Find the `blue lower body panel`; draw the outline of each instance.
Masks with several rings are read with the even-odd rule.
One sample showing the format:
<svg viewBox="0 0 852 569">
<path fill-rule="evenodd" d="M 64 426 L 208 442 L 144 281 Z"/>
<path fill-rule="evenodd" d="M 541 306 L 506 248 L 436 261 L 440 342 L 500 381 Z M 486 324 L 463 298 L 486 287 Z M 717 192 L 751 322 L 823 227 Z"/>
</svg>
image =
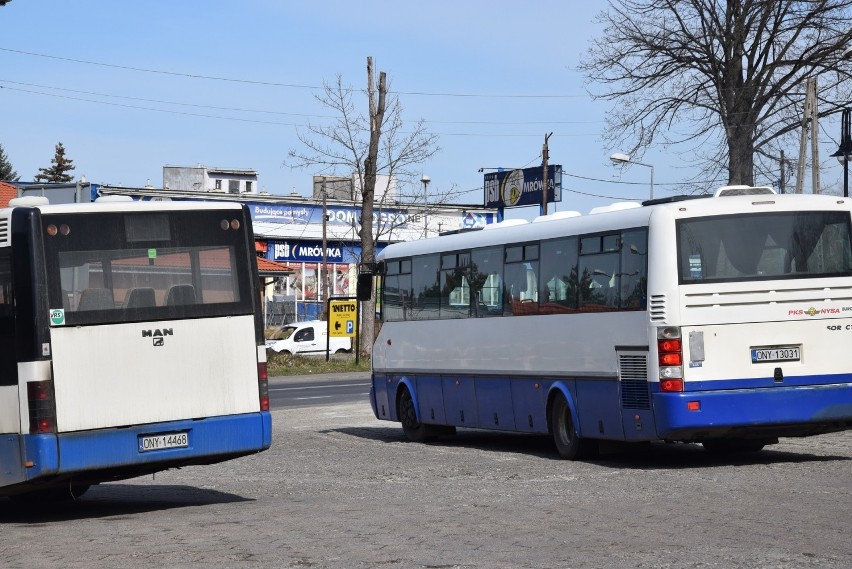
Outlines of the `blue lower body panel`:
<svg viewBox="0 0 852 569">
<path fill-rule="evenodd" d="M 658 436 L 662 439 L 679 440 L 696 440 L 719 437 L 758 437 L 805 436 L 842 430 L 852 428 L 852 382 L 822 385 L 806 385 L 744 389 L 718 389 L 711 391 L 692 391 L 680 393 L 653 393 L 652 398 Z M 689 402 L 697 410 L 689 410 Z"/>
<path fill-rule="evenodd" d="M 271 445 L 271 415 L 268 411 L 246 414 L 191 420 L 184 420 L 92 431 L 22 436 L 24 460 L 32 463 L 24 469 L 25 481 L 34 481 L 44 477 L 80 478 L 93 482 L 125 478 L 183 465 L 213 463 L 265 450 Z M 141 448 L 140 437 L 173 434 L 186 434 L 186 447 L 145 450 Z"/>
</svg>

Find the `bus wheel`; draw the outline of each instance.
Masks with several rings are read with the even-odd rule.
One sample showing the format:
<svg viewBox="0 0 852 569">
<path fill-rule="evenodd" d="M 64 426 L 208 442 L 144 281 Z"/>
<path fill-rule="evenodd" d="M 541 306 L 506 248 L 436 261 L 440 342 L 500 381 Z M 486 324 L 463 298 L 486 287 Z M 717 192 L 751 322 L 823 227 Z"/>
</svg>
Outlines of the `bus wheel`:
<svg viewBox="0 0 852 569">
<path fill-rule="evenodd" d="M 709 439 L 702 442 L 703 447 L 709 452 L 716 454 L 727 454 L 745 452 L 758 452 L 771 442 L 764 439 Z"/>
<path fill-rule="evenodd" d="M 403 387 L 398 400 L 397 410 L 404 433 L 410 441 L 417 442 L 425 442 L 435 438 L 436 434 L 435 430 L 429 425 L 425 425 L 418 420 L 413 399 L 407 387 Z"/>
<path fill-rule="evenodd" d="M 575 430 L 570 409 L 564 396 L 560 393 L 556 397 L 551 408 L 551 426 L 554 442 L 561 458 L 572 460 L 583 459 L 593 457 L 597 450 L 597 443 L 591 440 L 578 437 Z"/>
</svg>

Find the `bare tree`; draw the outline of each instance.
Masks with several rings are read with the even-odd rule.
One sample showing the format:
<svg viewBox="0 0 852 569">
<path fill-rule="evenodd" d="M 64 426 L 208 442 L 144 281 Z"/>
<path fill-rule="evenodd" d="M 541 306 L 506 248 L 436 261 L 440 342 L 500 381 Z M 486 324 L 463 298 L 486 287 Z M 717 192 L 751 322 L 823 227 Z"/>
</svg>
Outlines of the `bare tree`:
<svg viewBox="0 0 852 569">
<path fill-rule="evenodd" d="M 364 93 L 343 85 L 340 75 L 334 84 L 326 83 L 317 100 L 336 114 L 330 126 L 309 124 L 304 132 L 300 131 L 296 134 L 305 149 L 292 149 L 287 153 L 290 159 L 289 166 L 296 168 L 312 168 L 321 174 L 333 175 L 345 174 L 355 176 L 360 201 L 360 227 L 358 231 L 361 244 L 361 265 L 369 268 L 375 264 L 375 246 L 378 239 L 394 229 L 394 222 L 381 221 L 374 225 L 375 195 L 377 175 L 386 175 L 404 186 L 416 178 L 415 166 L 424 162 L 438 151 L 437 135 L 428 133 L 422 119 L 404 131 L 403 108 L 398 98 L 390 92 L 385 72 L 380 72 L 378 81 L 374 81 L 373 62 L 370 56 L 367 61 L 368 83 L 366 113 L 357 111 L 353 98 L 356 93 Z M 362 332 L 363 343 L 362 350 L 369 355 L 374 334 L 374 319 L 366 316 Z M 391 198 L 386 191 L 381 193 L 378 207 L 385 207 Z M 375 300 L 365 304 L 365 315 L 375 314 Z"/>
<path fill-rule="evenodd" d="M 805 94 L 804 79 L 819 76 L 821 105 L 820 117 L 837 112 L 848 97 L 852 70 L 840 62 L 852 38 L 852 0 L 610 0 L 610 7 L 597 18 L 605 26 L 603 35 L 595 40 L 580 65 L 589 82 L 602 85 L 605 91 L 594 96 L 615 102 L 604 136 L 610 144 L 625 144 L 632 153 L 641 152 L 652 144 L 677 145 L 693 154 L 703 169 L 700 175 L 716 177 L 726 172 L 729 184 L 753 184 L 755 175 L 776 171 L 781 148 L 790 143 L 801 127 Z"/>
</svg>

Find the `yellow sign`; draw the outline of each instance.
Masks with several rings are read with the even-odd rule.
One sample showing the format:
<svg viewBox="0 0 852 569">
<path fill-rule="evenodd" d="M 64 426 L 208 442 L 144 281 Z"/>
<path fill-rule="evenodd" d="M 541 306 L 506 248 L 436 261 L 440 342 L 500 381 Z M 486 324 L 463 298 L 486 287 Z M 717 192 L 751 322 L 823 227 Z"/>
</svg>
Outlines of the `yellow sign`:
<svg viewBox="0 0 852 569">
<path fill-rule="evenodd" d="M 332 337 L 355 337 L 357 329 L 357 307 L 356 300 L 329 300 L 329 335 Z"/>
</svg>

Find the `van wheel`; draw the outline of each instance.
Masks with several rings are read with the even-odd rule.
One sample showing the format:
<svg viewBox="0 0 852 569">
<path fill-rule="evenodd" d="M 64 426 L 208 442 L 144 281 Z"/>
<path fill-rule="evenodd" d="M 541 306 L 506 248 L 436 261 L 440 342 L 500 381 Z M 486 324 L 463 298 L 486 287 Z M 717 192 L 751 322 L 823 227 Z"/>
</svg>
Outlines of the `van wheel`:
<svg viewBox="0 0 852 569">
<path fill-rule="evenodd" d="M 574 427 L 572 416 L 565 396 L 560 393 L 556 395 L 551 408 L 551 429 L 556 448 L 561 458 L 569 460 L 574 460 L 590 458 L 597 454 L 598 447 L 596 441 L 578 437 Z"/>
<path fill-rule="evenodd" d="M 438 433 L 434 427 L 422 423 L 417 419 L 417 415 L 413 399 L 407 387 L 403 387 L 399 396 L 397 407 L 397 411 L 404 433 L 409 440 L 415 442 L 425 442 L 435 439 Z"/>
<path fill-rule="evenodd" d="M 333 353 L 338 354 L 344 354 L 349 353 L 349 351 L 341 348 L 337 350 Z"/>
</svg>

